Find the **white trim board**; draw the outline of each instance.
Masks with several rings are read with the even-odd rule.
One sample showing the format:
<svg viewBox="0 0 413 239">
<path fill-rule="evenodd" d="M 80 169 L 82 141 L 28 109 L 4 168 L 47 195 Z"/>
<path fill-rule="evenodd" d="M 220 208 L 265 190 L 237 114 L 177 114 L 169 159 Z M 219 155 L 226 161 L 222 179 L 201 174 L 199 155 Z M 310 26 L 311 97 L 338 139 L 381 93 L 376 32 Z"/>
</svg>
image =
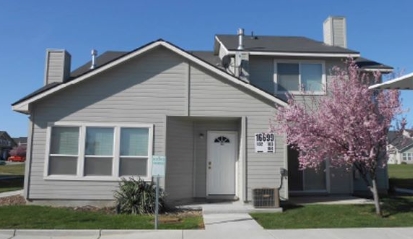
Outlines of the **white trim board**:
<svg viewBox="0 0 413 239">
<path fill-rule="evenodd" d="M 23 101 L 17 104 L 12 106 L 12 110 L 24 113 L 29 113 L 29 104 L 45 97 L 63 89 L 67 87 L 78 83 L 82 81 L 105 71 L 115 66 L 133 58 L 153 49 L 157 47 L 162 46 L 203 67 L 211 71 L 237 85 L 239 85 L 267 99 L 272 101 L 277 104 L 283 106 L 287 106 L 288 104 L 282 100 L 263 91 L 249 84 L 244 82 L 237 78 L 219 69 L 183 50 L 175 46 L 170 43 L 163 40 L 158 40 L 135 51 L 109 63 L 103 66 L 85 74 L 73 80 L 63 84 L 57 86 Z"/>
<path fill-rule="evenodd" d="M 290 52 L 266 52 L 248 51 L 249 55 L 266 56 L 289 56 L 310 57 L 322 57 L 343 58 L 356 58 L 360 57 L 360 54 L 352 53 L 353 54 L 347 53 L 310 53 Z M 228 51 L 228 54 L 233 55 L 238 51 Z"/>
<path fill-rule="evenodd" d="M 413 72 L 397 78 L 381 83 L 370 86 L 369 89 L 408 89 L 412 90 L 413 88 Z M 402 87 L 400 85 L 407 85 Z"/>
</svg>

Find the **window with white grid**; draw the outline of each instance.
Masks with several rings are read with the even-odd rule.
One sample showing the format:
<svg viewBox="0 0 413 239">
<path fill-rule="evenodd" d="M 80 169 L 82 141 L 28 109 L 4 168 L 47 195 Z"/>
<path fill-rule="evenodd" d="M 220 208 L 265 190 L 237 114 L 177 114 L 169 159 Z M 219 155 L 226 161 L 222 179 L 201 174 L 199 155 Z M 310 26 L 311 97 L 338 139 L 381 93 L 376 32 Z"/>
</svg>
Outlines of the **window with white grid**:
<svg viewBox="0 0 413 239">
<path fill-rule="evenodd" d="M 53 123 L 48 128 L 48 139 L 47 158 L 45 172 L 45 177 L 55 179 L 73 179 L 86 180 L 91 179 L 95 180 L 116 179 L 120 177 L 133 177 L 150 178 L 150 170 L 152 150 L 153 130 L 153 125 L 119 125 L 101 124 L 95 125 L 91 124 L 61 123 Z"/>
</svg>

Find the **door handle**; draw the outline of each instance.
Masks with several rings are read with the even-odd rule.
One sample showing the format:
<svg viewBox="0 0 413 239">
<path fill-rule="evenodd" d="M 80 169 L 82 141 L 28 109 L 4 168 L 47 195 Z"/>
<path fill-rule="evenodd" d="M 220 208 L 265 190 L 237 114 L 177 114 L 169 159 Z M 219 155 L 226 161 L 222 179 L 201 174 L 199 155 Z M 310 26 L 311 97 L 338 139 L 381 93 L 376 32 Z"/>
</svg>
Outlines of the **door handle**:
<svg viewBox="0 0 413 239">
<path fill-rule="evenodd" d="M 208 169 L 211 169 L 212 162 L 210 160 L 208 163 Z"/>
</svg>

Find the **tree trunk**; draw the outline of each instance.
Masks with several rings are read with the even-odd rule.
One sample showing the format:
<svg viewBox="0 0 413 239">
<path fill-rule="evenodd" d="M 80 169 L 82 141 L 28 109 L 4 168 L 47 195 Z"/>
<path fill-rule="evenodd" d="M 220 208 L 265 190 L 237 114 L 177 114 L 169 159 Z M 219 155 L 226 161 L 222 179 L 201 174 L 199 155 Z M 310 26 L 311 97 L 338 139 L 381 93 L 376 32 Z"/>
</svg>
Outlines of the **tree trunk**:
<svg viewBox="0 0 413 239">
<path fill-rule="evenodd" d="M 378 192 L 377 185 L 376 177 L 373 177 L 372 182 L 372 187 L 370 187 L 370 191 L 372 192 L 375 206 L 376 212 L 377 215 L 381 217 L 382 215 L 382 213 L 380 203 L 379 196 Z"/>
</svg>

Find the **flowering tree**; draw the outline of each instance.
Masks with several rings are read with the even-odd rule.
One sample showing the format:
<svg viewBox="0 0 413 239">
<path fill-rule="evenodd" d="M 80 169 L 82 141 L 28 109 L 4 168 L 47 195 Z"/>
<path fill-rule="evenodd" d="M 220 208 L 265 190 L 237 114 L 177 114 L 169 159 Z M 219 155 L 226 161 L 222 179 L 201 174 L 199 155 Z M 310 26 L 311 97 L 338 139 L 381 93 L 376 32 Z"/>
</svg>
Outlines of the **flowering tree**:
<svg viewBox="0 0 413 239">
<path fill-rule="evenodd" d="M 26 155 L 26 146 L 20 145 L 16 147 L 15 147 L 11 150 L 10 150 L 9 154 L 12 156 L 16 156 L 25 157 Z"/>
<path fill-rule="evenodd" d="M 344 166 L 349 170 L 353 168 L 358 171 L 373 195 L 377 214 L 381 216 L 381 211 L 377 186 L 377 169 L 386 165 L 388 157 L 386 149 L 387 135 L 393 119 L 398 115 L 402 113 L 398 90 L 389 90 L 383 91 L 369 90 L 368 86 L 380 79 L 380 73 L 368 74 L 362 74 L 353 61 L 349 61 L 347 67 L 343 69 L 336 67 L 332 68 L 332 79 L 325 88 L 328 93 L 326 97 L 311 96 L 311 102 L 306 104 L 299 101 L 292 95 L 287 95 L 289 107 L 281 108 L 275 116 L 275 123 L 271 126 L 273 131 L 286 135 L 287 143 L 293 148 L 299 151 L 299 163 L 301 169 L 310 168 L 317 168 L 324 160 L 329 160 L 332 167 Z M 405 124 L 401 124 L 403 128 Z"/>
</svg>

